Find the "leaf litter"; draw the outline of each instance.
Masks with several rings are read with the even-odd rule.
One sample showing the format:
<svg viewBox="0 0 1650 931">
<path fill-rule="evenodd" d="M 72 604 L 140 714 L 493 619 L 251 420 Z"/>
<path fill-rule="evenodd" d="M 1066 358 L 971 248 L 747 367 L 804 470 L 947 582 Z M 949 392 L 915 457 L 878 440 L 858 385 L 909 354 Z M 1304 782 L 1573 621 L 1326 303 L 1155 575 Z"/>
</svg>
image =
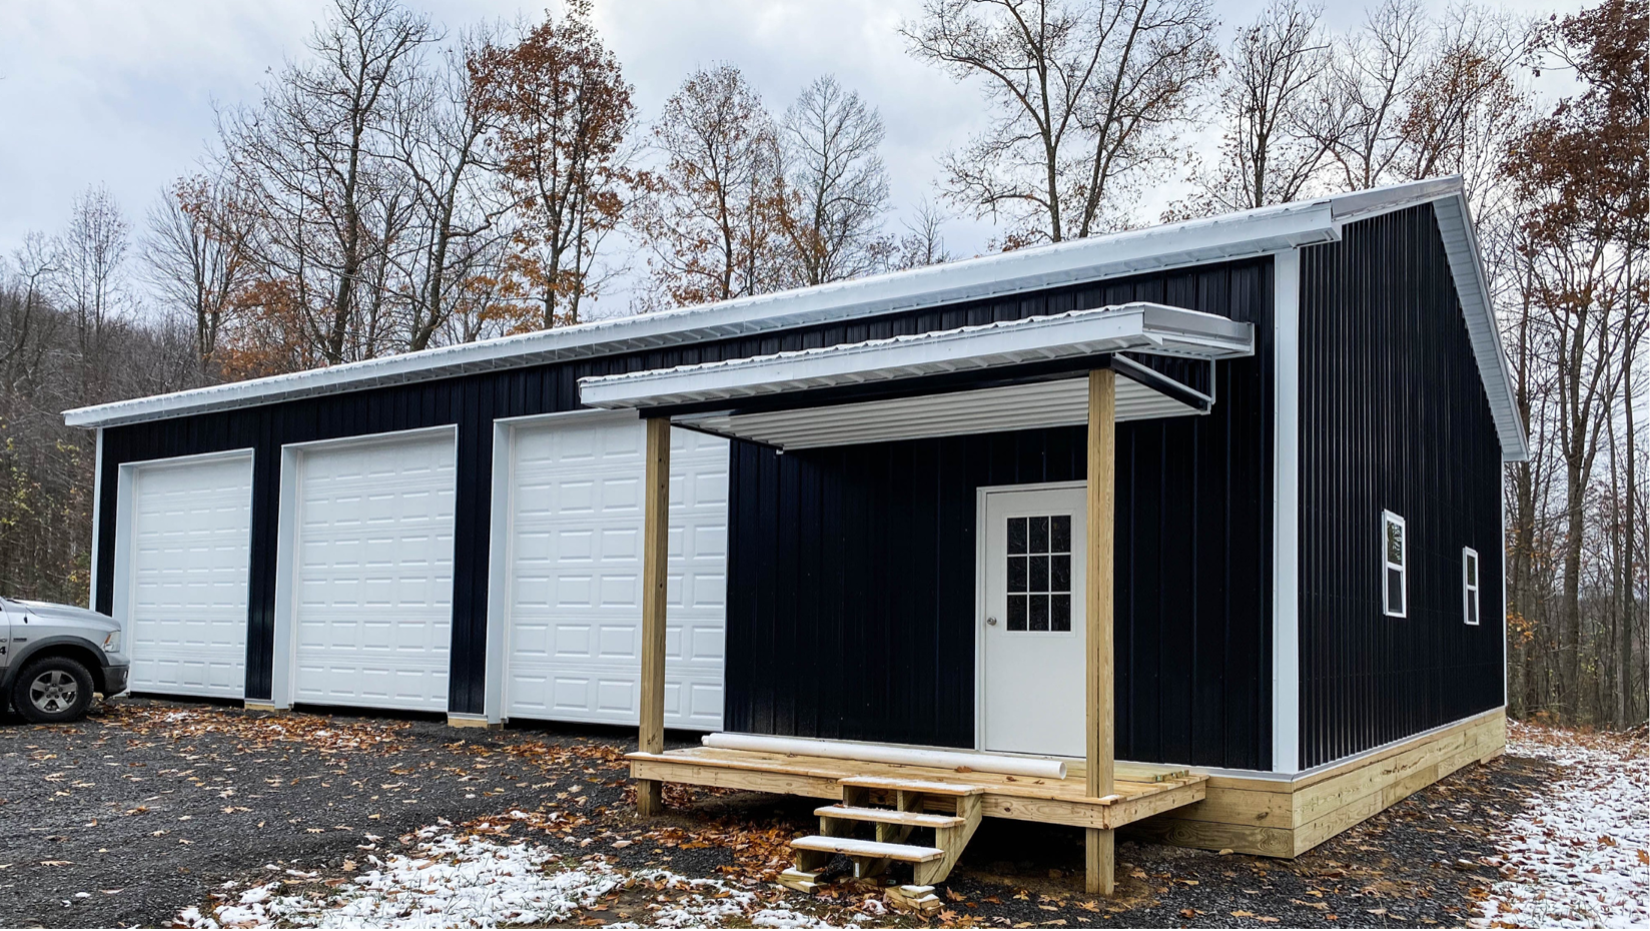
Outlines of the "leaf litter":
<svg viewBox="0 0 1650 931">
<path fill-rule="evenodd" d="M 1592 733 L 1514 722 L 1509 724 L 1508 754 L 1549 760 L 1565 768 L 1564 775 L 1532 793 L 1523 812 L 1510 820 L 1496 838 L 1496 862 L 1485 864 L 1499 869 L 1502 879 L 1490 888 L 1481 905 L 1481 916 L 1471 921 L 1477 927 L 1586 927 L 1625 928 L 1650 926 L 1650 749 L 1643 728 L 1627 734 Z"/>
</svg>

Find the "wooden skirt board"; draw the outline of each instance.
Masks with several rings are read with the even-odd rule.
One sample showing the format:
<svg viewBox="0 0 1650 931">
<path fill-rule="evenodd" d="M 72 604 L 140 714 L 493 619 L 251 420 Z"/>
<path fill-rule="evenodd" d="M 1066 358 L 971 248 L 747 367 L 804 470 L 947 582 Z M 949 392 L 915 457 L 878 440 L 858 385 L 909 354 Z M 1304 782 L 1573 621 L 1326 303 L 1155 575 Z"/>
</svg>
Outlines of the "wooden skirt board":
<svg viewBox="0 0 1650 931">
<path fill-rule="evenodd" d="M 964 783 L 983 787 L 982 809 L 984 816 L 1095 828 L 1119 828 L 1144 839 L 1177 845 L 1284 858 L 1294 857 L 1471 763 L 1490 760 L 1505 748 L 1505 714 L 1500 708 L 1291 780 L 1201 774 L 1174 767 L 1116 763 L 1115 799 L 1107 806 L 1087 797 L 1084 766 L 1072 763 L 1065 780 L 1050 780 L 789 755 L 696 748 L 630 756 L 633 778 L 712 786 L 835 800 L 842 798 L 842 779 L 868 776 Z"/>
<path fill-rule="evenodd" d="M 1206 779 L 1173 767 L 1118 764 L 1114 794 L 1104 802 L 1087 797 L 1086 778 L 1080 767 L 1064 779 L 1042 779 L 794 755 L 699 748 L 630 755 L 632 778 L 831 799 L 842 798 L 842 781 L 865 782 L 861 777 L 884 777 L 906 783 L 916 780 L 983 787 L 981 809 L 984 816 L 1095 828 L 1110 829 L 1202 800 Z"/>
<path fill-rule="evenodd" d="M 1496 709 L 1290 781 L 1211 775 L 1204 800 L 1165 815 L 1129 825 L 1129 833 L 1163 843 L 1286 858 L 1297 856 L 1469 764 L 1490 760 L 1505 750 L 1505 710 Z"/>
</svg>

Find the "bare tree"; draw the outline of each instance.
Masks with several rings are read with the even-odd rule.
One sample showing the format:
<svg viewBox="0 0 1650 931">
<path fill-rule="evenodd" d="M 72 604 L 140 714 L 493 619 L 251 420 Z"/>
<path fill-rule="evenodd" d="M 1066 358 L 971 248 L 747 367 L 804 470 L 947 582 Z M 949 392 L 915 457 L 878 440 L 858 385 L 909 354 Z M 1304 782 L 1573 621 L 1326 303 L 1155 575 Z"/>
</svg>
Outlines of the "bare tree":
<svg viewBox="0 0 1650 931">
<path fill-rule="evenodd" d="M 945 159 L 947 199 L 982 216 L 1006 215 L 1012 223 L 1008 244 L 1086 237 L 1118 221 L 1130 195 L 1183 152 L 1172 130 L 1195 109 L 1199 88 L 1214 75 L 1218 61 L 1212 12 L 1206 0 L 928 0 L 919 19 L 901 26 L 915 56 L 937 64 L 958 80 L 981 78 L 994 114 L 991 127 Z"/>
<path fill-rule="evenodd" d="M 477 297 L 477 279 L 495 279 L 502 274 L 502 243 L 510 234 L 509 224 L 500 220 L 512 207 L 508 195 L 500 189 L 488 149 L 488 134 L 496 130 L 496 117 L 484 101 L 474 72 L 492 44 L 485 33 L 464 38 L 457 47 L 445 50 L 433 67 L 416 71 L 394 96 L 393 114 L 385 126 L 384 156 L 396 162 L 408 183 L 412 214 L 400 241 L 387 251 L 397 279 L 393 287 L 401 308 L 407 350 L 427 349 L 446 327 L 447 319 Z"/>
<path fill-rule="evenodd" d="M 254 270 L 253 217 L 222 177 L 196 175 L 178 179 L 162 193 L 159 202 L 150 210 L 143 254 L 148 268 L 148 278 L 159 299 L 193 323 L 196 356 L 203 363 L 210 363 L 217 349 L 219 338 Z"/>
<path fill-rule="evenodd" d="M 1385 0 L 1368 15 L 1364 28 L 1339 42 L 1320 99 L 1319 111 L 1307 120 L 1317 142 L 1327 150 L 1338 170 L 1340 186 L 1347 190 L 1360 190 L 1386 183 L 1400 156 L 1404 140 L 1403 130 L 1404 104 L 1421 79 L 1426 65 L 1428 20 L 1418 0 Z"/>
<path fill-rule="evenodd" d="M 877 271 L 885 265 L 893 246 L 882 234 L 881 219 L 887 209 L 888 185 L 886 169 L 878 151 L 886 133 L 880 115 L 854 92 L 844 89 L 833 75 L 823 75 L 809 84 L 786 112 L 782 121 L 786 184 L 783 223 L 788 242 L 791 283 L 804 286 L 857 277 Z"/>
<path fill-rule="evenodd" d="M 914 216 L 902 223 L 907 232 L 900 238 L 893 262 L 894 269 L 905 270 L 952 261 L 955 257 L 946 247 L 943 232 L 944 214 L 929 201 L 925 200 L 914 207 Z"/>
<path fill-rule="evenodd" d="M 394 115 L 394 100 L 412 83 L 422 47 L 434 38 L 428 21 L 403 9 L 393 0 L 334 0 L 334 10 L 309 38 L 310 61 L 289 63 L 264 89 L 260 104 L 221 115 L 220 132 L 227 161 L 261 222 L 258 257 L 273 292 L 282 295 L 280 310 L 324 363 L 376 355 L 392 333 L 385 320 L 384 284 L 389 247 L 411 218 L 411 192 L 399 165 L 374 153 L 376 141 Z"/>
<path fill-rule="evenodd" d="M 650 249 L 653 291 L 647 301 L 685 306 L 760 293 L 774 289 L 781 282 L 780 175 L 782 168 L 776 127 L 758 95 L 737 68 L 725 64 L 693 72 L 666 103 L 652 131 L 653 142 L 665 162 L 649 179 L 649 194 L 639 205 L 636 228 Z"/>
<path fill-rule="evenodd" d="M 1218 170 L 1202 184 L 1211 206 L 1219 210 L 1242 210 L 1296 200 L 1315 176 L 1325 156 L 1326 144 L 1306 129 L 1307 113 L 1320 75 L 1328 63 L 1328 40 L 1320 33 L 1320 9 L 1300 7 L 1295 0 L 1274 0 L 1253 23 L 1239 29 L 1232 43 L 1220 93 L 1225 126 Z"/>
<path fill-rule="evenodd" d="M 590 3 L 574 0 L 559 21 L 553 18 L 522 32 L 513 46 L 484 46 L 471 64 L 484 112 L 496 123 L 499 164 L 520 213 L 510 268 L 538 312 L 519 321 L 522 325 L 545 328 L 579 321 L 581 305 L 600 289 L 596 265 L 600 243 L 619 223 L 631 180 L 629 138 L 635 123 L 635 110 L 617 58 L 604 45 L 591 20 Z"/>
<path fill-rule="evenodd" d="M 92 186 L 74 201 L 68 226 L 53 242 L 54 297 L 59 306 L 69 313 L 74 324 L 81 360 L 95 368 L 94 358 L 101 345 L 105 327 L 117 313 L 124 298 L 121 278 L 129 237 L 129 226 L 112 194 L 104 186 Z"/>
<path fill-rule="evenodd" d="M 48 237 L 38 232 L 29 232 L 14 255 L 15 273 L 9 276 L 0 273 L 0 284 L 5 286 L 7 294 L 0 323 L 5 328 L 4 355 L 0 359 L 0 377 L 7 392 L 17 392 L 22 386 L 36 382 L 43 357 L 51 341 L 41 338 L 43 329 L 49 332 L 56 320 L 56 315 L 47 311 L 48 292 L 57 269 L 53 246 Z"/>
</svg>

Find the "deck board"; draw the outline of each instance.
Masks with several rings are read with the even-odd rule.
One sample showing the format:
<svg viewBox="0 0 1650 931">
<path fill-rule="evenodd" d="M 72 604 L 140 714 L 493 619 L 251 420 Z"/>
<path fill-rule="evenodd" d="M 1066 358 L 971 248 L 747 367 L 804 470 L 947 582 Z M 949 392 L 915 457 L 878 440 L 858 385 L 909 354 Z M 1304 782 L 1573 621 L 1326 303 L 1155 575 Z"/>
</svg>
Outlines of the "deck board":
<svg viewBox="0 0 1650 931">
<path fill-rule="evenodd" d="M 1189 774 L 1178 768 L 1124 763 L 1117 766 L 1113 797 L 1106 802 L 1088 797 L 1083 767 L 1069 767 L 1066 779 L 1048 779 L 776 753 L 694 747 L 660 753 L 630 753 L 633 777 L 819 798 L 841 798 L 841 779 L 871 777 L 946 783 L 983 787 L 982 810 L 985 816 L 1110 829 L 1204 799 L 1207 777 Z"/>
</svg>

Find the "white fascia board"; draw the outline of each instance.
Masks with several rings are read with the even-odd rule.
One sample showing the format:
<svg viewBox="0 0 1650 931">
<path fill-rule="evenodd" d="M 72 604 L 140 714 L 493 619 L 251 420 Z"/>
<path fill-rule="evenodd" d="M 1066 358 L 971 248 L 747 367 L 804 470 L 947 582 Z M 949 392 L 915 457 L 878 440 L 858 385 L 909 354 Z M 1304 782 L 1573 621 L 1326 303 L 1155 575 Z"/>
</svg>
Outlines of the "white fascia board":
<svg viewBox="0 0 1650 931">
<path fill-rule="evenodd" d="M 1129 274 L 1249 257 L 1339 238 L 1330 200 L 1319 200 L 1101 236 L 824 285 L 668 311 L 625 317 L 333 366 L 325 368 L 70 410 L 63 415 L 69 426 L 111 426 L 444 377 L 730 337 L 813 323 L 846 320 L 1102 280 Z"/>
<path fill-rule="evenodd" d="M 1500 330 L 1464 192 L 1458 190 L 1456 194 L 1436 200 L 1434 209 L 1486 394 L 1496 425 L 1505 461 L 1526 461 L 1529 456 L 1528 442 L 1518 415 L 1509 362 L 1500 336 Z"/>
<path fill-rule="evenodd" d="M 580 379 L 581 400 L 585 405 L 609 409 L 644 408 L 754 397 L 807 389 L 880 382 L 1102 353 L 1130 351 L 1205 359 L 1233 358 L 1253 354 L 1253 325 L 1210 314 L 1148 303 L 1135 303 L 1005 322 L 743 359 Z"/>
</svg>

